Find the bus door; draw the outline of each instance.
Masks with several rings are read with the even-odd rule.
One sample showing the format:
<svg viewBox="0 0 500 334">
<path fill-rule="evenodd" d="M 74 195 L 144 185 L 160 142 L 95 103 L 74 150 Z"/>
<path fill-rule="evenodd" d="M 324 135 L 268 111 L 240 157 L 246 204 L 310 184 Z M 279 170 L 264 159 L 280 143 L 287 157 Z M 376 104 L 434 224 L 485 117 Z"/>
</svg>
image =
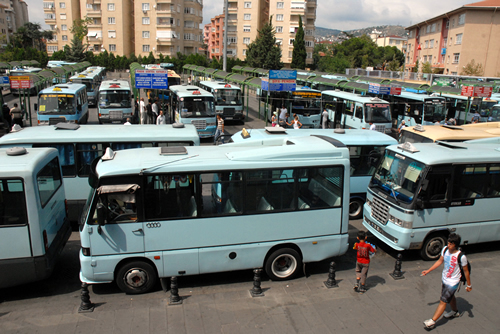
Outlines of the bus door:
<svg viewBox="0 0 500 334">
<path fill-rule="evenodd" d="M 138 216 L 141 207 L 137 193 L 140 187 L 137 183 L 131 183 L 127 184 L 102 185 L 96 191 L 95 206 L 92 220 L 93 225 L 89 232 L 89 238 L 92 251 L 92 258 L 107 255 L 139 253 L 144 253 L 144 227 Z M 96 275 L 99 273 L 99 265 L 93 267 Z M 135 181 L 132 177 L 129 181 Z"/>
<path fill-rule="evenodd" d="M 364 122 L 363 120 L 364 108 L 362 104 L 363 103 L 356 102 L 355 104 L 353 116 L 351 116 L 351 127 L 356 129 L 360 129 L 365 128 Z"/>
</svg>

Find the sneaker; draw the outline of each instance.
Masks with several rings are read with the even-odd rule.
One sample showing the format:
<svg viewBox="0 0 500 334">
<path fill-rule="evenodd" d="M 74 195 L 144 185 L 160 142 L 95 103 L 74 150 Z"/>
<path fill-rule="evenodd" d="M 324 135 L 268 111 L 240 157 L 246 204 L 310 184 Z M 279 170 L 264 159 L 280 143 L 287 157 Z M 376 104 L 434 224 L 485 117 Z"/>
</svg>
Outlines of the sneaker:
<svg viewBox="0 0 500 334">
<path fill-rule="evenodd" d="M 431 329 L 435 328 L 435 321 L 433 319 L 429 319 L 424 321 L 424 324 L 427 329 Z"/>
<path fill-rule="evenodd" d="M 362 294 L 363 293 L 367 291 L 364 285 L 360 285 L 359 289 L 358 287 L 358 292 Z"/>
<path fill-rule="evenodd" d="M 461 315 L 459 311 L 452 311 L 454 310 L 451 311 L 444 314 L 444 318 L 447 318 L 448 319 L 460 317 L 460 315 Z"/>
<path fill-rule="evenodd" d="M 354 291 L 356 291 L 357 292 L 359 287 L 357 283 L 356 285 L 353 286 Z"/>
</svg>

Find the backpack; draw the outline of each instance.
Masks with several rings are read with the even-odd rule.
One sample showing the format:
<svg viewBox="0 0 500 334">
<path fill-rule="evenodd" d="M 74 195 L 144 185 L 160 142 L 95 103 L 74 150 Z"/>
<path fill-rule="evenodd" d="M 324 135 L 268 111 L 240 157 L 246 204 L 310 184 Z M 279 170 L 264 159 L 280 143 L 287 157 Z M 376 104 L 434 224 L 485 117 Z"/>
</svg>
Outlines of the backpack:
<svg viewBox="0 0 500 334">
<path fill-rule="evenodd" d="M 467 282 L 462 265 L 461 264 L 461 259 L 464 254 L 460 247 L 458 249 L 460 253 L 457 259 L 461 275 L 460 279 L 460 283 L 461 282 L 465 285 Z M 469 272 L 469 276 L 471 273 L 471 265 L 469 259 L 467 259 L 467 267 Z M 444 250 L 443 254 L 445 253 L 448 247 L 445 247 Z"/>
</svg>

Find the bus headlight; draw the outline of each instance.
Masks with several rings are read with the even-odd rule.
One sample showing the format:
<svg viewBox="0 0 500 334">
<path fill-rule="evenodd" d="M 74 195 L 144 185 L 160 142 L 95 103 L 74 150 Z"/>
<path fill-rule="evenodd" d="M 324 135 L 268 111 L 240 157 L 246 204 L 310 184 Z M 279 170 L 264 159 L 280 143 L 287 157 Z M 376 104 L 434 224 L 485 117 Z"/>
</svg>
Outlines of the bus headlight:
<svg viewBox="0 0 500 334">
<path fill-rule="evenodd" d="M 39 125 L 49 125 L 49 121 L 39 121 Z"/>
<path fill-rule="evenodd" d="M 389 215 L 389 221 L 393 223 L 398 226 L 405 228 L 411 229 L 412 227 L 412 222 L 405 221 L 395 217 L 391 215 Z"/>
<path fill-rule="evenodd" d="M 368 199 L 366 199 L 366 203 L 371 209 L 372 206 L 372 202 Z"/>
</svg>

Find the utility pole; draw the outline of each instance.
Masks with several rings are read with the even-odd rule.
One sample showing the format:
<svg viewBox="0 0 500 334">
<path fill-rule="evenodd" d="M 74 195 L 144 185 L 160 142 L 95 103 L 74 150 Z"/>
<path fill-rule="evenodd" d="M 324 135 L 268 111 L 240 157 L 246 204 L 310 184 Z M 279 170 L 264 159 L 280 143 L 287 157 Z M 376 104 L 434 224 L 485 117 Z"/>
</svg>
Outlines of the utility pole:
<svg viewBox="0 0 500 334">
<path fill-rule="evenodd" d="M 227 40 L 228 20 L 228 0 L 224 0 L 225 5 L 224 8 L 225 8 L 224 13 L 224 22 L 223 41 L 223 71 L 225 71 L 226 73 L 227 67 Z"/>
</svg>

